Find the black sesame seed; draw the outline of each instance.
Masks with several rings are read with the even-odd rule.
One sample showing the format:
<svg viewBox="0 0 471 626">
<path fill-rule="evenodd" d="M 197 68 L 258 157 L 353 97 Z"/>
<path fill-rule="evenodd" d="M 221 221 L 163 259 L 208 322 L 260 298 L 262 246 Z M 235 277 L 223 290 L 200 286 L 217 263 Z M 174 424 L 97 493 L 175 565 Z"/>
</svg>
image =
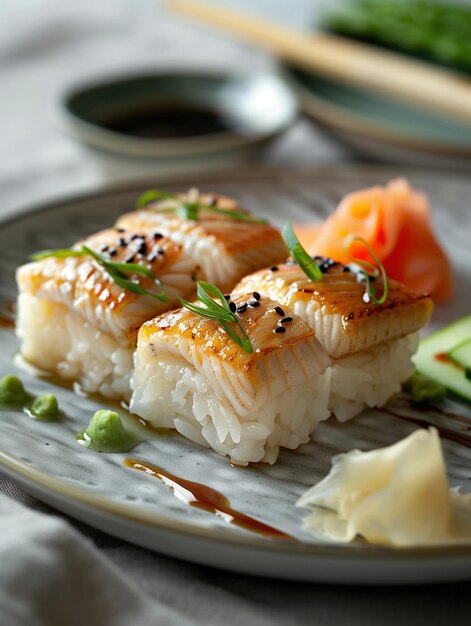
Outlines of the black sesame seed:
<svg viewBox="0 0 471 626">
<path fill-rule="evenodd" d="M 335 265 L 335 261 L 334 260 L 330 258 L 326 258 L 326 259 L 321 262 L 323 263 L 318 264 L 319 267 L 322 272 L 325 273 L 333 266 Z"/>
<path fill-rule="evenodd" d="M 156 252 L 153 252 L 147 256 L 147 261 L 152 263 L 153 262 L 157 259 L 158 256 Z"/>
<path fill-rule="evenodd" d="M 238 313 L 244 313 L 247 309 L 248 306 L 247 303 L 244 303 L 238 307 L 237 310 Z"/>
<path fill-rule="evenodd" d="M 162 238 L 164 236 L 160 233 L 154 233 L 153 235 L 153 239 L 158 240 Z"/>
<path fill-rule="evenodd" d="M 100 245 L 99 251 L 102 253 L 107 252 L 109 250 L 109 246 L 107 245 L 102 245 L 101 247 Z"/>
<path fill-rule="evenodd" d="M 231 312 L 235 313 L 237 308 L 235 303 L 234 302 L 230 302 L 229 304 L 229 308 L 231 311 Z"/>
<path fill-rule="evenodd" d="M 122 237 L 118 239 L 118 245 L 121 247 L 125 247 L 127 244 L 126 240 Z"/>
<path fill-rule="evenodd" d="M 274 309 L 275 312 L 282 317 L 285 317 L 285 313 L 283 309 L 279 306 L 276 306 Z"/>
<path fill-rule="evenodd" d="M 125 232 L 125 228 L 119 227 L 118 228 L 117 226 L 116 231 L 120 233 L 124 233 Z"/>
<path fill-rule="evenodd" d="M 135 255 L 133 255 L 129 256 L 129 257 L 125 259 L 125 263 L 133 263 L 135 260 Z"/>
<path fill-rule="evenodd" d="M 280 322 L 277 323 L 281 324 L 285 324 L 289 323 L 293 321 L 293 318 L 290 316 L 288 316 L 284 318 L 278 321 Z"/>
<path fill-rule="evenodd" d="M 273 266 L 270 268 L 272 272 L 274 272 L 279 271 L 279 270 L 278 266 Z"/>
<path fill-rule="evenodd" d="M 137 252 L 140 254 L 145 255 L 147 254 L 147 245 L 145 241 L 142 241 L 142 242 L 139 247 Z"/>
<path fill-rule="evenodd" d="M 230 301 L 231 297 L 229 294 L 225 294 L 224 297 L 226 301 Z"/>
<path fill-rule="evenodd" d="M 156 251 L 158 255 L 163 255 L 165 254 L 165 250 L 163 248 L 159 247 L 157 247 Z"/>
<path fill-rule="evenodd" d="M 256 300 L 253 300 L 248 302 L 248 305 L 253 308 L 256 308 L 260 306 L 260 302 Z"/>
<path fill-rule="evenodd" d="M 258 301 L 261 297 L 259 293 L 257 292 L 253 292 L 253 298 Z"/>
<path fill-rule="evenodd" d="M 277 334 L 281 333 L 285 333 L 286 332 L 286 328 L 282 326 L 278 326 L 272 331 Z"/>
<path fill-rule="evenodd" d="M 351 270 L 349 266 L 348 265 L 345 265 L 344 267 L 343 265 L 342 272 L 351 272 Z"/>
<path fill-rule="evenodd" d="M 116 256 L 117 252 L 118 251 L 114 248 L 110 248 L 112 249 L 109 249 L 108 253 L 110 257 L 112 257 Z"/>
<path fill-rule="evenodd" d="M 132 241 L 138 239 L 142 239 L 141 235 L 135 234 L 130 237 L 130 241 Z"/>
</svg>

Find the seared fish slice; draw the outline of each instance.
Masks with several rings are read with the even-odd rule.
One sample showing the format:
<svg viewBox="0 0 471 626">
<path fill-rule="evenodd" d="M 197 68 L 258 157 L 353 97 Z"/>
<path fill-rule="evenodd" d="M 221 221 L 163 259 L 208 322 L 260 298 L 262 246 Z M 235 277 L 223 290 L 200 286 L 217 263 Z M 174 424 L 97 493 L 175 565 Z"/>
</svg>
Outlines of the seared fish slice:
<svg viewBox="0 0 471 626">
<path fill-rule="evenodd" d="M 315 330 L 316 336 L 332 360 L 329 408 L 341 421 L 354 417 L 365 408 L 384 405 L 393 394 L 399 392 L 402 384 L 413 372 L 411 357 L 417 348 L 418 338 L 417 331 L 429 321 L 434 305 L 428 296 L 411 293 L 401 284 L 392 280 L 388 281 L 389 293 L 385 304 L 379 305 L 365 301 L 365 286 L 349 268 L 326 258 L 318 258 L 318 263 L 325 270 L 322 281 L 310 281 L 296 263 L 289 262 L 257 272 L 244 278 L 235 288 L 234 293 L 256 291 L 279 302 L 284 307 L 289 307 Z M 377 296 L 381 296 L 381 286 L 377 280 Z"/>
<path fill-rule="evenodd" d="M 41 368 L 54 371 L 61 377 L 79 382 L 86 391 L 93 392 L 97 391 L 109 397 L 129 397 L 129 378 L 138 329 L 144 321 L 175 306 L 179 297 L 192 298 L 196 291 L 196 282 L 200 277 L 197 264 L 184 253 L 182 247 L 171 240 L 149 234 L 141 235 L 134 230 L 109 229 L 96 234 L 77 244 L 77 249 L 84 245 L 112 261 L 140 263 L 152 271 L 160 280 L 162 289 L 167 298 L 166 302 L 125 290 L 115 283 L 103 267 L 90 257 L 47 258 L 24 265 L 17 270 L 17 280 L 19 288 L 17 333 L 21 339 L 21 352 L 26 359 Z M 161 291 L 151 278 L 135 275 L 134 280 L 155 294 Z"/>
<path fill-rule="evenodd" d="M 203 209 L 198 210 L 196 220 L 188 219 L 171 210 L 178 204 L 172 199 L 149 204 L 146 208 L 125 215 L 119 218 L 117 225 L 127 227 L 131 223 L 144 232 L 156 231 L 182 245 L 186 253 L 201 267 L 206 280 L 213 283 L 223 291 L 230 291 L 236 282 L 246 274 L 264 266 L 279 262 L 286 258 L 288 251 L 278 230 L 269 224 L 246 221 L 239 221 L 230 217 L 230 211 L 241 212 L 249 216 L 248 212 L 239 208 L 233 199 L 214 194 L 199 194 L 197 190 L 191 190 L 187 194 L 178 195 L 184 201 L 211 205 L 228 211 L 227 215 Z"/>
<path fill-rule="evenodd" d="M 279 326 L 280 317 L 276 311 L 277 303 L 263 297 L 255 307 L 250 305 L 253 297 L 240 294 L 233 298 L 234 305 L 246 310 L 239 317 L 251 340 L 254 351 L 248 354 L 214 321 L 199 316 L 185 309 L 167 313 L 144 324 L 139 332 L 132 386 L 131 410 L 157 427 L 175 428 L 183 435 L 224 455 L 229 455 L 232 462 L 245 465 L 249 462 L 266 461 L 272 463 L 276 460 L 280 446 L 295 448 L 306 441 L 318 423 L 329 416 L 327 408 L 329 374 L 324 374 L 330 362 L 316 338 L 313 330 L 293 314 L 285 332 L 274 332 Z"/>
<path fill-rule="evenodd" d="M 368 349 L 375 345 L 414 333 L 428 323 L 433 309 L 433 302 L 427 295 L 411 293 L 404 285 L 393 280 L 388 280 L 388 298 L 382 306 L 364 300 L 365 286 L 348 267 L 322 257 L 318 264 L 324 263 L 327 270 L 320 281 L 310 281 L 299 266 L 292 262 L 284 263 L 270 269 L 264 269 L 243 278 L 235 288 L 234 293 L 257 291 L 277 301 L 283 306 L 289 306 L 315 330 L 317 337 L 331 358 L 338 359 Z M 382 293 L 378 284 L 378 296 Z"/>
</svg>

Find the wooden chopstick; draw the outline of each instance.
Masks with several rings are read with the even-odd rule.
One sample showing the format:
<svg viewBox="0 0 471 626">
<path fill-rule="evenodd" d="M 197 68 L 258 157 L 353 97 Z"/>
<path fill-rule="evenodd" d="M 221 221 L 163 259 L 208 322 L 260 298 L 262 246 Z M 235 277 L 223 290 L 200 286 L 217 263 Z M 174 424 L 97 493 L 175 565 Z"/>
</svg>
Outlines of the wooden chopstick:
<svg viewBox="0 0 471 626">
<path fill-rule="evenodd" d="M 266 49 L 294 65 L 322 76 L 390 95 L 394 98 L 427 108 L 438 113 L 471 122 L 471 79 L 456 72 L 436 67 L 427 63 L 410 59 L 404 56 L 330 34 L 304 32 L 280 26 L 251 15 L 194 0 L 169 0 L 167 5 L 171 10 L 224 30 Z"/>
</svg>

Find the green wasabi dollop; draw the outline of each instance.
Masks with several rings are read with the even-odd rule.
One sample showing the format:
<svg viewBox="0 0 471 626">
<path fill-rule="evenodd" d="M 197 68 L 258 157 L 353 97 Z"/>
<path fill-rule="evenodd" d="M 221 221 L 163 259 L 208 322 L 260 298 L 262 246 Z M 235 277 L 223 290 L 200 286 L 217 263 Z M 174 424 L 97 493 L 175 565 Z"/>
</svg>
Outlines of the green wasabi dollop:
<svg viewBox="0 0 471 626">
<path fill-rule="evenodd" d="M 137 440 L 125 430 L 120 417 L 118 413 L 110 410 L 98 410 L 93 416 L 86 430 L 76 435 L 77 440 L 83 445 L 94 450 L 101 452 L 127 452 L 137 445 Z"/>
<path fill-rule="evenodd" d="M 19 378 L 13 375 L 7 375 L 0 380 L 0 405 L 7 407 L 22 407 L 29 402 L 31 398 L 25 389 Z"/>
<path fill-rule="evenodd" d="M 48 421 L 57 421 L 60 417 L 60 413 L 58 403 L 55 394 L 45 394 L 35 399 L 30 408 L 30 412 L 32 416 L 39 420 Z"/>
<path fill-rule="evenodd" d="M 433 403 L 440 402 L 445 398 L 446 392 L 445 387 L 436 381 L 422 374 L 415 373 L 409 380 L 404 383 L 403 389 L 412 396 L 412 401 L 418 404 Z"/>
</svg>

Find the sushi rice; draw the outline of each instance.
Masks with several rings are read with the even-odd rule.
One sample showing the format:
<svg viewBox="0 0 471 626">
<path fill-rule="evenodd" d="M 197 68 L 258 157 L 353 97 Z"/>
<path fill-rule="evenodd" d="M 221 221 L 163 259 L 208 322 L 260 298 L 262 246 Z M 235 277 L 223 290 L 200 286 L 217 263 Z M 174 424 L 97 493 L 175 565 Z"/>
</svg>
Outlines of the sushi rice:
<svg viewBox="0 0 471 626">
<path fill-rule="evenodd" d="M 330 361 L 309 327 L 296 317 L 285 334 L 274 334 L 273 327 L 279 317 L 274 312 L 275 303 L 264 297 L 260 307 L 246 312 L 241 319 L 254 344 L 254 354 L 246 355 L 214 321 L 203 320 L 194 314 L 183 310 L 164 315 L 143 325 L 139 334 L 132 382 L 131 411 L 158 427 L 174 428 L 184 436 L 223 455 L 228 455 L 233 463 L 241 465 L 260 461 L 275 463 L 280 447 L 294 449 L 307 442 L 318 423 L 329 416 L 328 403 L 330 384 Z M 238 306 L 247 299 L 239 295 L 235 302 Z M 256 331 L 261 348 L 257 348 Z"/>
<path fill-rule="evenodd" d="M 132 357 L 134 348 L 123 346 L 116 338 L 84 320 L 82 316 L 63 304 L 42 300 L 27 293 L 21 293 L 18 300 L 17 334 L 21 341 L 22 356 L 29 362 L 44 370 L 51 371 L 64 380 L 78 382 L 82 390 L 88 393 L 99 393 L 105 397 L 115 399 L 129 399 L 130 393 L 129 380 L 133 365 Z"/>
</svg>

